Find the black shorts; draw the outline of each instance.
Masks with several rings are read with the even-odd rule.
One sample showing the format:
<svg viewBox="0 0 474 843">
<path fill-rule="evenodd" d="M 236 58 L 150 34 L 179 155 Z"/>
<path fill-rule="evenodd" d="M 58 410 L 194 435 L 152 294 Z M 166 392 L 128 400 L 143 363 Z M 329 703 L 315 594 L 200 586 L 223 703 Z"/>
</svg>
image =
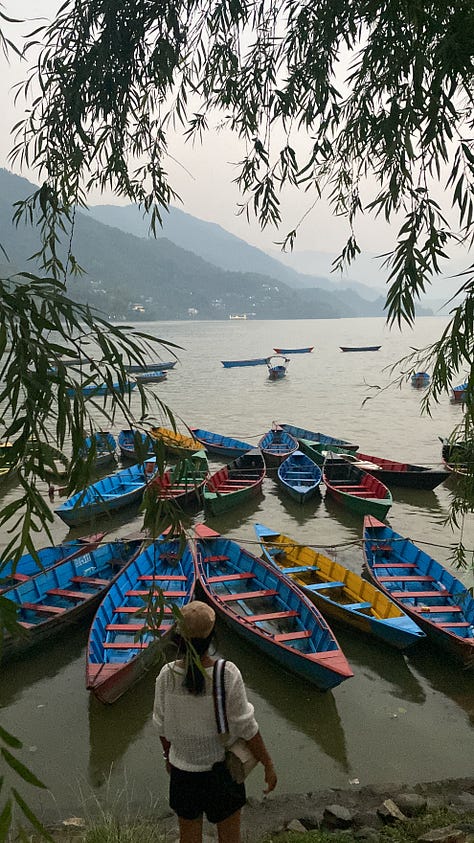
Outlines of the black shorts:
<svg viewBox="0 0 474 843">
<path fill-rule="evenodd" d="M 217 762 L 211 770 L 200 772 L 192 772 L 184 771 L 172 766 L 170 772 L 170 806 L 181 819 L 195 820 L 205 814 L 209 822 L 218 823 L 226 819 L 243 807 L 246 801 L 245 785 L 236 783 L 229 774 L 225 762 Z"/>
</svg>

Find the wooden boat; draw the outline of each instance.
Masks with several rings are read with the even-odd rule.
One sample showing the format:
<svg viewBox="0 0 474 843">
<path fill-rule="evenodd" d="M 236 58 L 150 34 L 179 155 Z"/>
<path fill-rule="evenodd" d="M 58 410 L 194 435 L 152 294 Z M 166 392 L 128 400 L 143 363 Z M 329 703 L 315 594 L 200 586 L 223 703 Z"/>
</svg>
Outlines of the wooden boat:
<svg viewBox="0 0 474 843">
<path fill-rule="evenodd" d="M 138 372 L 135 374 L 135 378 L 138 383 L 156 383 L 161 382 L 167 379 L 167 375 L 166 371 L 162 370 L 148 370 L 144 372 Z"/>
<path fill-rule="evenodd" d="M 63 542 L 56 546 L 50 546 L 36 550 L 36 555 L 30 554 L 24 554 L 17 560 L 10 560 L 0 564 L 0 593 L 41 573 L 59 563 L 73 558 L 96 548 L 106 534 L 102 532 L 94 535 Z"/>
<path fill-rule="evenodd" d="M 205 598 L 232 629 L 283 667 L 312 683 L 324 691 L 334 687 L 353 675 L 333 633 L 315 606 L 273 566 L 247 552 L 235 542 L 222 537 L 204 525 L 195 527 L 195 541 L 190 543 L 195 560 L 197 577 Z"/>
<path fill-rule="evenodd" d="M 315 347 L 292 348 L 278 348 L 274 347 L 274 351 L 278 354 L 282 354 L 284 355 L 288 354 L 305 353 L 311 353 Z"/>
<path fill-rule="evenodd" d="M 464 475 L 468 475 L 469 464 L 473 462 L 474 458 L 474 444 L 463 441 L 452 441 L 439 437 L 442 444 L 442 461 L 448 471 L 455 474 Z"/>
<path fill-rule="evenodd" d="M 93 397 L 104 396 L 115 392 L 121 394 L 127 394 L 137 387 L 137 381 L 127 381 L 122 385 L 118 382 L 114 382 L 111 388 L 107 383 L 99 384 L 90 384 L 83 387 L 72 388 L 68 388 L 66 392 L 69 397 L 73 397 L 77 394 L 82 392 L 85 397 Z"/>
<path fill-rule="evenodd" d="M 299 503 L 303 503 L 318 494 L 322 475 L 320 467 L 309 457 L 298 449 L 285 459 L 278 468 L 277 475 L 282 488 L 294 499 Z"/>
<path fill-rule="evenodd" d="M 372 584 L 338 562 L 308 546 L 304 546 L 287 537 L 260 524 L 255 523 L 254 527 L 265 558 L 295 583 L 316 606 L 329 621 L 337 621 L 370 635 L 398 649 L 405 649 L 424 639 L 425 635 L 420 628 L 403 610 Z"/>
<path fill-rule="evenodd" d="M 124 368 L 128 373 L 139 373 L 161 371 L 169 370 L 175 367 L 177 362 L 175 359 L 174 361 L 164 362 L 158 361 L 141 365 L 139 364 L 126 365 Z"/>
<path fill-rule="evenodd" d="M 393 502 L 392 496 L 388 488 L 379 480 L 371 474 L 346 461 L 342 456 L 332 455 L 325 459 L 322 471 L 327 493 L 338 502 L 355 512 L 363 515 L 370 514 L 380 518 L 385 518 Z"/>
<path fill-rule="evenodd" d="M 146 457 L 152 457 L 154 454 L 154 446 L 153 441 L 149 435 L 141 431 L 130 429 L 124 429 L 119 432 L 118 439 L 118 445 L 120 452 L 122 458 L 139 461 Z M 137 449 L 140 445 L 143 449 L 144 453 L 138 454 Z"/>
<path fill-rule="evenodd" d="M 267 358 L 253 358 L 255 359 L 237 360 L 221 361 L 223 366 L 226 368 L 243 367 L 250 366 L 265 365 L 267 362 Z"/>
<path fill-rule="evenodd" d="M 101 467 L 115 461 L 115 454 L 117 446 L 117 442 L 111 433 L 106 431 L 99 431 L 85 438 L 83 446 L 79 454 L 83 459 L 87 459 L 89 453 L 93 452 L 94 463 L 96 467 Z"/>
<path fill-rule="evenodd" d="M 265 461 L 259 449 L 253 448 L 216 472 L 208 478 L 203 488 L 203 494 L 205 507 L 213 516 L 229 510 L 260 494 L 262 490 L 262 486 L 266 473 Z"/>
<path fill-rule="evenodd" d="M 298 442 L 291 434 L 284 430 L 281 426 L 274 424 L 271 429 L 260 439 L 258 445 L 264 457 L 266 464 L 270 466 L 278 466 L 292 453 L 298 449 Z"/>
<path fill-rule="evenodd" d="M 267 364 L 269 379 L 272 380 L 277 380 L 285 377 L 290 359 L 282 355 L 274 355 L 267 358 Z"/>
<path fill-rule="evenodd" d="M 73 495 L 55 509 L 56 514 L 69 526 L 80 524 L 141 501 L 148 481 L 156 471 L 156 462 L 154 458 L 141 464 L 132 466 L 105 477 L 81 491 Z"/>
<path fill-rule="evenodd" d="M 0 478 L 6 475 L 12 471 L 13 463 L 13 443 L 8 441 L 0 441 Z"/>
<path fill-rule="evenodd" d="M 413 387 L 420 388 L 424 387 L 428 385 L 430 380 L 430 375 L 426 372 L 416 372 L 411 375 L 411 384 Z"/>
<path fill-rule="evenodd" d="M 341 351 L 346 352 L 372 352 L 377 351 L 381 348 L 381 344 L 376 346 L 370 346 L 354 347 L 340 346 Z"/>
<path fill-rule="evenodd" d="M 107 590 L 112 585 L 119 573 L 138 553 L 142 544 L 141 540 L 122 540 L 104 544 L 93 550 L 88 550 L 86 545 L 81 554 L 65 560 L 43 572 L 3 592 L 2 597 L 12 602 L 17 607 L 17 619 L 23 630 L 23 636 L 5 635 L 1 656 L 7 658 L 20 653 L 48 637 L 60 634 L 66 625 L 76 623 L 89 613 L 93 612 Z"/>
<path fill-rule="evenodd" d="M 201 501 L 202 494 L 204 485 L 209 475 L 208 461 L 204 450 L 200 450 L 195 453 L 181 460 L 172 468 L 160 475 L 156 475 L 149 485 L 149 492 L 162 500 L 173 500 L 182 507 L 188 504 Z"/>
<path fill-rule="evenodd" d="M 435 488 L 449 476 L 448 472 L 444 469 L 433 469 L 421 465 L 399 462 L 357 452 L 355 455 L 349 454 L 342 455 L 345 460 L 376 477 L 388 486 L 393 485 L 408 488 L 431 490 Z"/>
<path fill-rule="evenodd" d="M 209 453 L 214 454 L 222 458 L 232 457 L 237 457 L 252 449 L 254 446 L 246 442 L 198 428 L 190 428 L 192 437 L 198 441 L 205 449 Z"/>
<path fill-rule="evenodd" d="M 192 556 L 187 547 L 182 547 L 179 540 L 169 540 L 162 537 L 153 543 L 136 557 L 117 578 L 112 589 L 107 593 L 98 608 L 90 629 L 86 665 L 86 686 L 102 703 L 113 703 L 141 678 L 154 663 L 174 622 L 173 607 L 180 608 L 194 598 L 195 574 Z M 167 601 L 163 611 L 150 612 L 151 600 L 156 601 L 159 594 Z"/>
<path fill-rule="evenodd" d="M 474 600 L 467 587 L 444 567 L 408 539 L 401 536 L 373 517 L 365 517 L 364 522 L 364 550 L 367 572 L 375 583 L 408 614 L 414 619 L 432 640 L 467 668 L 474 671 Z"/>
<path fill-rule="evenodd" d="M 158 440 L 168 452 L 182 456 L 189 455 L 200 450 L 200 444 L 196 439 L 173 430 L 158 426 L 159 427 L 152 427 L 149 431 L 149 435 L 154 439 Z"/>
<path fill-rule="evenodd" d="M 456 403 L 461 402 L 465 402 L 469 385 L 468 381 L 465 382 L 452 388 L 451 393 L 451 400 Z"/>
<path fill-rule="evenodd" d="M 342 451 L 347 452 L 356 452 L 358 449 L 358 445 L 342 439 L 325 434 L 320 432 L 316 432 L 289 424 L 283 423 L 280 426 L 300 442 L 301 446 L 301 439 L 312 443 L 312 448 L 317 451 L 330 450 L 334 452 Z"/>
</svg>

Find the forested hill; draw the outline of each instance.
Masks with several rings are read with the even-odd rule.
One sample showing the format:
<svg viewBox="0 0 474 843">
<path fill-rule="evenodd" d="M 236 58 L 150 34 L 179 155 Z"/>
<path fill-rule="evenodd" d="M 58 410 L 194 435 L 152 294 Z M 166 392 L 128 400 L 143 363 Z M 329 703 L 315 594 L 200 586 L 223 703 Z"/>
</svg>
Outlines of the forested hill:
<svg viewBox="0 0 474 843">
<path fill-rule="evenodd" d="M 282 281 L 261 273 L 226 271 L 163 238 L 141 238 L 101 223 L 87 214 L 77 213 L 73 242 L 73 255 L 88 274 L 68 281 L 71 297 L 100 308 L 114 319 L 223 319 L 234 313 L 245 313 L 258 319 L 327 318 L 382 315 L 384 301 L 369 302 L 349 290 L 335 293 L 320 289 L 300 291 L 291 288 Z M 38 249 L 38 235 L 34 228 L 12 225 L 13 203 L 32 192 L 35 185 L 4 170 L 0 170 L 0 243 L 7 254 L 12 271 L 27 268 L 31 271 L 35 268 L 27 259 Z M 2 256 L 2 270 L 7 272 L 6 259 Z"/>
</svg>

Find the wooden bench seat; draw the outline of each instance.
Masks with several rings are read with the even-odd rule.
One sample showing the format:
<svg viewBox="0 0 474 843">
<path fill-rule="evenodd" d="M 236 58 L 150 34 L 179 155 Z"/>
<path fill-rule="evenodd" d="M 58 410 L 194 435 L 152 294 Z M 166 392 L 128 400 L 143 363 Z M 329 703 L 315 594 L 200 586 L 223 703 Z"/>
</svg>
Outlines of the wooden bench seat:
<svg viewBox="0 0 474 843">
<path fill-rule="evenodd" d="M 229 557 L 224 555 L 215 555 L 213 556 L 208 556 L 203 558 L 203 562 L 206 563 L 216 563 L 229 561 Z"/>
<path fill-rule="evenodd" d="M 240 573 L 233 573 L 221 575 L 216 576 L 208 577 L 207 581 L 210 583 L 215 583 L 231 581 L 235 581 L 254 578 L 255 574 L 252 572 L 242 572 Z"/>
<path fill-rule="evenodd" d="M 245 620 L 251 622 L 256 623 L 266 621 L 276 620 L 294 617 L 298 616 L 300 614 L 295 610 L 282 610 L 284 611 L 264 613 L 245 616 Z"/>
<path fill-rule="evenodd" d="M 60 614 L 66 611 L 65 607 L 54 606 L 45 604 L 39 604 L 27 602 L 23 602 L 20 607 L 22 609 L 26 609 L 31 611 L 44 613 L 55 614 Z"/>
<path fill-rule="evenodd" d="M 183 590 L 164 590 L 161 592 L 164 597 L 173 598 L 186 597 L 187 592 Z M 125 596 L 130 597 L 148 597 L 150 594 L 150 590 L 131 590 L 126 592 Z M 153 596 L 158 596 L 160 592 L 154 591 L 156 592 L 152 592 Z"/>
<path fill-rule="evenodd" d="M 311 584 L 304 586 L 305 590 L 309 590 L 313 591 L 322 590 L 328 588 L 340 588 L 345 586 L 345 583 L 341 581 L 330 581 L 332 582 L 327 582 Z"/>
<path fill-rule="evenodd" d="M 110 584 L 110 580 L 98 578 L 83 576 L 71 576 L 71 582 L 75 583 L 84 584 L 101 587 L 106 586 Z"/>
<path fill-rule="evenodd" d="M 435 582 L 434 578 L 428 575 L 423 575 L 418 575 L 384 575 L 377 577 L 378 581 L 383 583 L 388 582 Z"/>
<path fill-rule="evenodd" d="M 357 611 L 372 608 L 372 603 L 368 602 L 360 602 L 358 603 L 344 604 L 344 608 L 349 609 L 355 610 Z"/>
<path fill-rule="evenodd" d="M 58 588 L 49 589 L 46 593 L 49 595 L 61 597 L 68 599 L 73 599 L 82 601 L 86 599 L 90 596 L 87 592 L 74 591 L 66 589 Z"/>
<path fill-rule="evenodd" d="M 141 649 L 145 649 L 149 646 L 149 642 L 137 641 L 133 642 L 103 642 L 103 649 L 121 649 L 126 650 Z"/>
<path fill-rule="evenodd" d="M 444 599 L 454 596 L 448 592 L 444 591 L 442 592 L 438 590 L 422 590 L 418 591 L 402 590 L 398 591 L 393 591 L 389 592 L 391 597 L 395 597 L 404 599 L 409 598 L 428 598 L 435 597 Z"/>
<path fill-rule="evenodd" d="M 15 572 L 8 577 L 16 582 L 24 582 L 30 579 L 30 576 L 23 574 Z M 42 569 L 39 565 L 37 568 L 37 573 L 41 572 Z"/>
<path fill-rule="evenodd" d="M 421 613 L 425 612 L 438 614 L 449 613 L 457 613 L 461 612 L 461 608 L 458 606 L 452 606 L 448 604 L 444 606 L 416 606 L 412 607 L 414 611 Z"/>
<path fill-rule="evenodd" d="M 165 581 L 177 581 L 186 582 L 187 578 L 185 575 L 171 574 L 151 574 L 149 575 L 142 575 L 138 577 L 138 581 L 142 582 Z"/>
<path fill-rule="evenodd" d="M 283 643 L 294 640 L 310 638 L 312 635 L 312 630 L 300 630 L 293 632 L 276 634 L 274 637 L 275 642 Z"/>
<path fill-rule="evenodd" d="M 437 626 L 444 628 L 467 628 L 472 625 L 468 623 L 470 622 L 439 622 L 441 623 L 436 623 Z"/>
<path fill-rule="evenodd" d="M 115 609 L 115 614 L 134 614 L 138 612 L 143 612 L 144 607 L 142 606 L 136 607 L 138 606 L 122 606 L 124 607 L 119 607 Z M 164 615 L 172 615 L 172 609 L 168 607 L 164 607 Z"/>
<path fill-rule="evenodd" d="M 106 631 L 120 632 L 134 634 L 138 632 L 144 632 L 150 631 L 151 628 L 145 625 L 137 623 L 125 624 L 116 624 L 112 623 L 106 625 Z M 157 629 L 162 630 L 171 628 L 169 623 L 167 624 L 162 624 L 158 627 L 151 627 L 155 632 Z"/>
<path fill-rule="evenodd" d="M 269 597 L 277 595 L 277 590 L 273 589 L 263 589 L 260 590 L 222 595 L 218 595 L 220 599 L 224 602 L 229 602 L 256 598 Z"/>
<path fill-rule="evenodd" d="M 385 562 L 378 562 L 373 564 L 372 566 L 374 569 L 385 568 L 389 567 L 395 569 L 413 569 L 417 567 L 415 563 L 398 563 L 388 560 Z"/>
<path fill-rule="evenodd" d="M 301 566 L 287 567 L 281 569 L 282 573 L 286 574 L 290 574 L 310 572 L 315 572 L 319 570 L 317 566 L 305 565 Z"/>
</svg>

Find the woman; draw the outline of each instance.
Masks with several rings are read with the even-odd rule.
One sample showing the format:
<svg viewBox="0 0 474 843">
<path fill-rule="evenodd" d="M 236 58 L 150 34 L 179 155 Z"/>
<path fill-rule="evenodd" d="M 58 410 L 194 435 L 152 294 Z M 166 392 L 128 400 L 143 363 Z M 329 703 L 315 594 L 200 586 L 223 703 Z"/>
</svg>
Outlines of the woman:
<svg viewBox="0 0 474 843">
<path fill-rule="evenodd" d="M 246 801 L 245 784 L 237 784 L 231 777 L 225 764 L 223 743 L 218 735 L 213 694 L 213 670 L 215 661 L 208 653 L 214 634 L 215 612 L 210 606 L 199 601 L 193 601 L 182 608 L 177 631 L 178 660 L 165 665 L 156 680 L 153 720 L 159 730 L 166 766 L 170 776 L 170 806 L 178 815 L 181 843 L 202 843 L 203 813 L 211 823 L 217 824 L 219 843 L 237 843 L 240 839 L 240 812 Z M 232 662 L 226 661 L 224 674 L 225 704 L 231 739 L 243 738 L 257 760 L 263 764 L 267 794 L 275 788 L 277 780 L 272 761 L 258 729 L 253 707 L 248 701 L 240 670 Z M 196 653 L 201 663 L 196 665 Z"/>
</svg>

